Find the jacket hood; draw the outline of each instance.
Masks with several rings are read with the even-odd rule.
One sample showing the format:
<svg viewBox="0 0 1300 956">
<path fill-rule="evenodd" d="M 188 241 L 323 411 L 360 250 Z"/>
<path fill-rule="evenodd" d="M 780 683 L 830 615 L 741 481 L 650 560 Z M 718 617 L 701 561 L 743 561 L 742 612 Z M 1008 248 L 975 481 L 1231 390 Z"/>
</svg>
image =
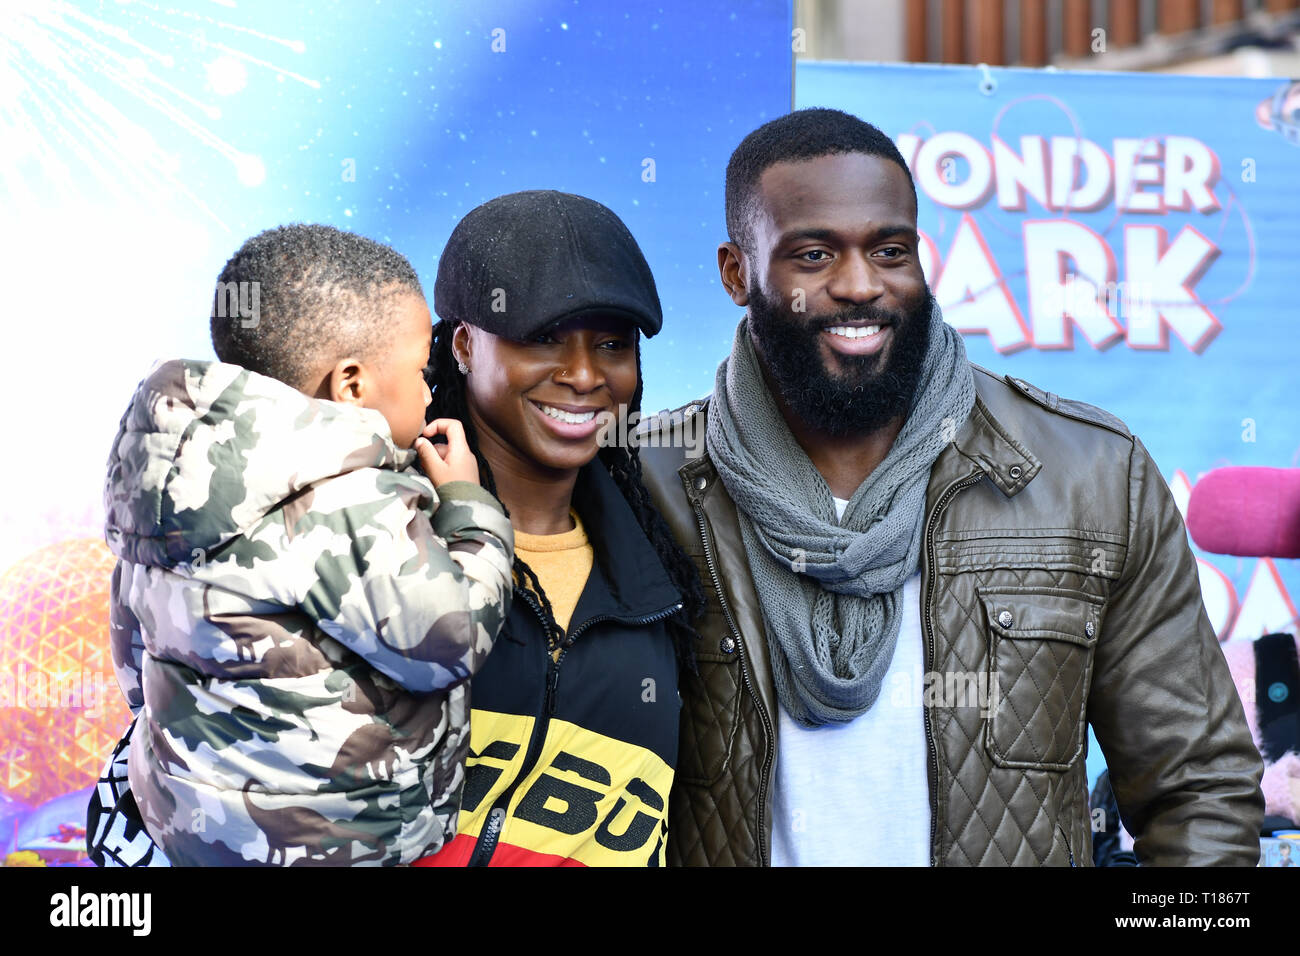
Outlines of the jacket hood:
<svg viewBox="0 0 1300 956">
<path fill-rule="evenodd" d="M 290 498 L 321 480 L 371 466 L 400 471 L 415 462 L 415 452 L 395 447 L 386 418 L 378 411 L 307 397 L 289 385 L 231 364 L 173 359 L 160 365 L 140 383 L 123 417 L 110 452 L 105 488 L 106 542 L 115 555 L 136 564 L 165 567 L 194 562 L 256 524 Z"/>
</svg>

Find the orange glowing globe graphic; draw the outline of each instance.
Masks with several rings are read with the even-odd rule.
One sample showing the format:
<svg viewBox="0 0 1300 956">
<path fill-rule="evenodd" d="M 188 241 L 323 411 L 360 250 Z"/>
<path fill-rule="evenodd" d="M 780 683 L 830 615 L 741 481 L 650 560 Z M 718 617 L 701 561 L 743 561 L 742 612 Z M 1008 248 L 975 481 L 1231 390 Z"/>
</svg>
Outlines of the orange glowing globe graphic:
<svg viewBox="0 0 1300 956">
<path fill-rule="evenodd" d="M 115 679 L 109 644 L 109 586 L 115 559 L 101 540 L 86 538 L 55 543 L 29 554 L 0 575 L 0 793 L 36 805 L 93 784 L 131 718 Z"/>
</svg>

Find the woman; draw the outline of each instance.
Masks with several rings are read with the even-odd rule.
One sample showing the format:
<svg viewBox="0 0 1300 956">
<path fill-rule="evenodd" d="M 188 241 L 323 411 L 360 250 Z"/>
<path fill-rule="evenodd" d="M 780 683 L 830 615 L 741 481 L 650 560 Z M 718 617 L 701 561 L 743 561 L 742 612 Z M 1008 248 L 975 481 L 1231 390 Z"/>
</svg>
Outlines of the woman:
<svg viewBox="0 0 1300 956">
<path fill-rule="evenodd" d="M 442 321 L 435 329 L 428 417 L 461 419 L 480 465 L 482 484 L 502 502 L 516 532 L 516 590 L 507 624 L 472 687 L 471 744 L 457 838 L 421 865 L 662 865 L 678 732 L 677 664 L 690 662 L 693 634 L 687 622 L 703 608 L 703 592 L 693 565 L 679 548 L 641 483 L 637 450 L 601 445 L 615 417 L 639 410 L 642 389 L 637 332 L 658 333 L 663 320 L 653 278 L 631 234 L 609 209 L 581 196 L 539 191 L 504 195 L 470 212 L 456 228 L 441 256 L 434 305 Z"/>
</svg>

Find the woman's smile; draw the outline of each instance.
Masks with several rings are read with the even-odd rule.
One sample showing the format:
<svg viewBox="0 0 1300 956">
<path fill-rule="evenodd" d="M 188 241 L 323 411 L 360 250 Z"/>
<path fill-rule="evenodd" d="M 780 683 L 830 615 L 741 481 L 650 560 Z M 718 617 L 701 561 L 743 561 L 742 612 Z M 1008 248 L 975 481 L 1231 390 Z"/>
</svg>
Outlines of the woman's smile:
<svg viewBox="0 0 1300 956">
<path fill-rule="evenodd" d="M 545 426 L 560 439 L 577 440 L 589 438 L 597 432 L 603 423 L 599 412 L 610 411 L 606 406 L 586 406 L 563 403 L 547 403 L 529 398 L 528 403 L 538 411 Z"/>
</svg>

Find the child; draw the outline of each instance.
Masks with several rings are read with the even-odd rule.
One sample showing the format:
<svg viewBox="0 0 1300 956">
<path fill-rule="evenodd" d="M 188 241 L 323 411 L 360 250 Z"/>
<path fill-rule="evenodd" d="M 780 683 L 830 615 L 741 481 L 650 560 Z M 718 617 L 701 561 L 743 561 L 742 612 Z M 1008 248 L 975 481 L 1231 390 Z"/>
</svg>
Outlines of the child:
<svg viewBox="0 0 1300 956">
<path fill-rule="evenodd" d="M 378 243 L 324 226 L 293 225 L 264 232 L 245 243 L 221 273 L 211 327 L 218 362 L 167 361 L 141 383 L 124 417 L 108 463 L 106 537 L 119 562 L 112 583 L 112 641 L 120 682 L 137 717 L 127 758 L 129 782 L 148 833 L 174 865 L 395 865 L 432 853 L 454 835 L 469 738 L 468 678 L 481 666 L 510 607 L 513 533 L 497 501 L 478 485 L 478 467 L 458 421 L 423 422 L 430 395 L 423 373 L 431 345 L 431 319 L 417 276 L 405 258 Z"/>
</svg>

